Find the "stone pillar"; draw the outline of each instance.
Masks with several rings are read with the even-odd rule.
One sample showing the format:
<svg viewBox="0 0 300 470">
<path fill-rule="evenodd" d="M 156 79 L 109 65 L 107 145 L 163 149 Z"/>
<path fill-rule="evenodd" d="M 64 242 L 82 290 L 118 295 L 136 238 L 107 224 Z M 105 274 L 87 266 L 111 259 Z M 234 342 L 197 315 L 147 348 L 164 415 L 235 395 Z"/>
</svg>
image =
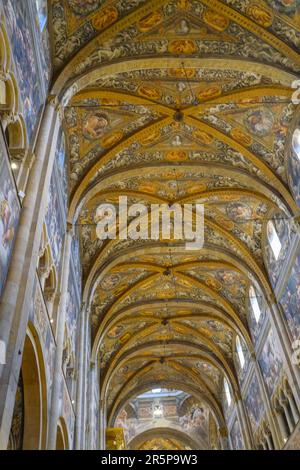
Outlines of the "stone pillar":
<svg viewBox="0 0 300 470">
<path fill-rule="evenodd" d="M 95 424 L 94 407 L 94 387 L 95 373 L 96 369 L 95 364 L 91 362 L 90 367 L 88 373 L 89 384 L 88 391 L 88 400 L 87 404 L 88 422 L 89 435 L 88 433 L 89 441 L 89 445 L 88 449 L 92 451 L 92 444 L 93 432 Z"/>
<path fill-rule="evenodd" d="M 56 450 L 57 425 L 60 411 L 60 398 L 59 400 L 61 381 L 63 380 L 62 363 L 64 344 L 64 337 L 66 317 L 66 308 L 68 292 L 68 285 L 70 266 L 71 247 L 73 235 L 73 226 L 68 225 L 67 231 L 65 237 L 61 284 L 61 295 L 60 299 L 56 333 L 56 350 L 55 355 L 54 376 L 52 386 L 51 404 L 49 424 L 48 449 L 51 450 Z"/>
<path fill-rule="evenodd" d="M 20 216 L 19 224 L 7 279 L 0 306 L 0 340 L 5 342 L 7 350 L 7 362 L 5 366 L 0 365 L 0 449 L 6 449 L 8 442 L 20 369 L 28 319 L 33 303 L 33 289 L 43 223 L 56 148 L 59 128 L 59 115 L 56 99 L 52 96 L 44 110 L 35 151 L 35 157 L 33 162 Z"/>
<path fill-rule="evenodd" d="M 294 399 L 293 394 L 291 390 L 286 390 L 286 394 L 292 413 L 295 425 L 298 423 L 299 419 L 299 413 Z"/>
<path fill-rule="evenodd" d="M 287 406 L 288 402 L 286 398 L 282 398 L 281 400 L 280 398 L 280 404 L 282 407 L 283 408 L 287 423 L 288 423 L 289 430 L 289 434 L 293 434 L 292 433 L 294 429 L 294 423 L 293 423 Z"/>
<path fill-rule="evenodd" d="M 91 351 L 90 350 L 90 343 L 89 338 L 91 334 L 90 327 L 90 308 L 86 306 L 85 327 L 85 331 L 84 354 L 84 362 L 83 379 L 82 402 L 82 420 L 83 426 L 81 436 L 82 446 L 83 450 L 87 448 L 86 441 L 87 423 L 88 415 L 87 411 L 88 397 L 87 395 L 88 391 L 88 371 L 90 360 Z"/>
<path fill-rule="evenodd" d="M 267 432 L 265 436 L 267 441 L 269 451 L 270 450 L 274 450 L 274 446 L 272 441 L 272 437 L 270 432 Z"/>
<path fill-rule="evenodd" d="M 288 439 L 289 435 L 285 420 L 282 413 L 284 412 L 283 408 L 279 406 L 275 409 L 276 413 L 277 419 L 279 426 L 280 431 L 283 441 L 284 445 Z"/>
<path fill-rule="evenodd" d="M 218 431 L 219 431 L 219 436 L 222 450 L 228 450 L 229 447 L 228 442 L 228 435 L 227 428 L 225 427 L 220 427 Z"/>
<path fill-rule="evenodd" d="M 105 410 L 104 401 L 102 400 L 100 400 L 99 407 L 99 428 L 100 440 L 100 450 L 105 450 L 106 448 L 106 426 L 107 428 L 106 421 Z"/>
<path fill-rule="evenodd" d="M 271 408 L 269 397 L 267 393 L 266 388 L 262 374 L 258 364 L 255 357 L 254 352 L 251 357 L 259 384 L 267 416 L 273 438 L 275 450 L 280 448 L 280 440 L 276 426 L 276 423 L 274 419 L 274 414 Z"/>
<path fill-rule="evenodd" d="M 81 309 L 80 328 L 80 336 L 78 356 L 78 371 L 76 389 L 76 418 L 75 441 L 75 449 L 78 450 L 82 449 L 82 440 L 81 436 L 84 428 L 83 411 L 83 393 L 84 389 L 83 385 L 84 381 L 85 360 L 86 350 L 85 346 L 86 344 L 86 307 L 84 302 Z"/>
</svg>

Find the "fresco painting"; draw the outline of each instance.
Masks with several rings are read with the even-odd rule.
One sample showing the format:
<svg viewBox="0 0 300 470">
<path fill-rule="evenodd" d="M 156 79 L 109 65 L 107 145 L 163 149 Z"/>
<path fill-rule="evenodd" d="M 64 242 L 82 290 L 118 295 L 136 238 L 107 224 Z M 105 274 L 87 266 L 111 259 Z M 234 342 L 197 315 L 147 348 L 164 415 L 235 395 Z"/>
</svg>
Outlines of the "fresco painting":
<svg viewBox="0 0 300 470">
<path fill-rule="evenodd" d="M 273 393 L 276 385 L 280 377 L 280 373 L 282 369 L 283 365 L 281 358 L 281 356 L 275 336 L 271 328 L 270 329 L 260 356 L 259 360 L 259 364 L 261 368 L 262 372 L 267 388 L 270 397 Z"/>
<path fill-rule="evenodd" d="M 61 204 L 60 206 L 59 196 L 55 171 L 53 171 L 50 184 L 48 205 L 46 214 L 45 219 L 48 235 L 50 241 L 52 252 L 53 259 L 56 266 L 59 269 L 61 262 L 61 252 L 63 244 L 63 238 L 66 228 L 66 222 L 64 217 L 62 213 Z"/>
<path fill-rule="evenodd" d="M 254 373 L 247 392 L 245 402 L 249 417 L 251 425 L 253 431 L 255 431 L 260 422 L 262 416 L 264 411 L 264 406 L 257 377 Z"/>
<path fill-rule="evenodd" d="M 232 449 L 237 450 L 243 450 L 244 448 L 243 440 L 239 423 L 237 419 L 235 419 L 234 423 L 230 432 L 230 436 Z"/>
<path fill-rule="evenodd" d="M 65 214 L 67 214 L 68 206 L 68 192 L 69 194 L 68 185 L 68 174 L 65 143 L 65 138 L 64 134 L 61 129 L 58 140 L 55 159 L 56 161 L 56 165 L 58 172 L 58 183 L 61 189 L 62 199 L 63 199 L 63 203 Z"/>
<path fill-rule="evenodd" d="M 295 236 L 295 229 L 292 220 L 287 217 L 283 212 L 277 212 L 271 216 L 271 220 L 275 229 L 281 244 L 281 247 L 278 259 L 275 259 L 273 251 L 267 238 L 267 224 L 266 227 L 266 235 L 264 251 L 265 251 L 264 256 L 265 263 L 269 276 L 272 286 L 275 288 L 280 276 L 282 272 L 282 267 L 288 258 L 289 251 L 293 243 L 293 240 Z"/>
<path fill-rule="evenodd" d="M 26 1 L 10 0 L 4 0 L 4 5 L 6 9 L 6 21 L 8 33 L 10 37 L 12 52 L 14 58 L 18 83 L 20 90 L 21 101 L 23 106 L 23 113 L 26 125 L 28 141 L 30 142 L 36 127 L 37 122 L 41 112 L 44 100 L 40 77 L 38 67 L 38 61 L 33 48 L 34 40 L 31 15 Z"/>
<path fill-rule="evenodd" d="M 300 255 L 299 253 L 295 260 L 294 266 L 293 266 L 288 280 L 283 294 L 280 300 L 280 303 L 283 309 L 292 338 L 294 340 L 298 339 L 300 334 L 300 268 Z"/>
<path fill-rule="evenodd" d="M 295 129 L 292 140 L 292 145 L 291 152 L 290 156 L 288 160 L 288 170 L 289 183 L 291 191 L 298 206 L 300 207 L 300 129 Z"/>
<path fill-rule="evenodd" d="M 19 219 L 20 207 L 15 187 L 8 164 L 4 141 L 1 134 L 0 141 L 0 295 L 2 291 L 5 283 L 15 239 Z"/>
</svg>

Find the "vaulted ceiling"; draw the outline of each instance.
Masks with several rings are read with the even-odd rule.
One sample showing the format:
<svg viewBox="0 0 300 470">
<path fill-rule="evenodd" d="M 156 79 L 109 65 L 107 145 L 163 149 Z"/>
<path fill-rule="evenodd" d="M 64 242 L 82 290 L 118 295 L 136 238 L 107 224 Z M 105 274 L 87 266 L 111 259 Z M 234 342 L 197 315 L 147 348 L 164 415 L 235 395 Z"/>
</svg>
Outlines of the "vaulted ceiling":
<svg viewBox="0 0 300 470">
<path fill-rule="evenodd" d="M 237 334 L 243 337 L 249 351 L 253 351 L 247 319 L 249 285 L 253 284 L 267 302 L 272 295 L 263 259 L 263 243 L 265 222 L 276 210 L 288 217 L 298 212 L 288 187 L 284 149 L 287 131 L 295 110 L 291 103 L 292 83 L 300 72 L 300 22 L 299 1 L 205 0 L 115 0 L 52 0 L 52 38 L 56 80 L 52 92 L 58 93 L 64 105 L 64 121 L 70 165 L 70 222 L 76 222 L 80 230 L 85 287 L 84 296 L 91 309 L 93 357 L 101 369 L 101 398 L 105 400 L 109 419 L 113 422 L 119 410 L 133 397 L 155 385 L 181 389 L 197 396 L 209 406 L 221 427 L 224 422 L 222 382 L 225 375 L 237 397 L 239 392 L 233 352 L 233 339 Z M 184 244 L 175 240 L 98 240 L 96 233 L 95 212 L 101 202 L 117 203 L 120 195 L 128 196 L 128 203 L 143 202 L 148 208 L 152 203 L 201 202 L 205 203 L 205 244 L 201 251 L 187 251 Z"/>
</svg>

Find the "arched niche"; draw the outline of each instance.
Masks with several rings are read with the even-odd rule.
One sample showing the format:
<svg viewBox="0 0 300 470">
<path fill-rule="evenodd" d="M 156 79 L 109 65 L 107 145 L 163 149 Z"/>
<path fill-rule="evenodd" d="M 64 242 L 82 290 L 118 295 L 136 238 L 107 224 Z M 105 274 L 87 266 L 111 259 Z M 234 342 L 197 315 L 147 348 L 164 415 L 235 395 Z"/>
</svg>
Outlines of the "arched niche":
<svg viewBox="0 0 300 470">
<path fill-rule="evenodd" d="M 23 444 L 23 449 L 45 449 L 47 436 L 47 390 L 45 368 L 41 346 L 36 332 L 32 325 L 29 325 L 25 341 L 22 363 L 22 371 L 24 394 L 24 421 Z"/>
<path fill-rule="evenodd" d="M 41 346 L 39 340 L 37 333 L 33 326 L 29 323 L 25 340 L 22 361 L 18 390 L 17 391 L 9 443 L 8 448 L 13 449 L 17 446 L 17 448 L 27 450 L 37 450 L 46 448 L 47 432 L 47 394 L 45 369 Z M 15 433 L 16 426 L 18 426 L 18 441 L 16 444 Z"/>
</svg>

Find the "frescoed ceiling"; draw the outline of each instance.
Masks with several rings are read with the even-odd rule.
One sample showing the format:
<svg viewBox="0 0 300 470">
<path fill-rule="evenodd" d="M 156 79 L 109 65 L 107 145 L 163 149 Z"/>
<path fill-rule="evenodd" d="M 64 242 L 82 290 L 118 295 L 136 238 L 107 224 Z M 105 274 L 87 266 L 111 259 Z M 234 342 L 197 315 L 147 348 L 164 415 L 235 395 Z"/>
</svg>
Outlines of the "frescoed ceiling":
<svg viewBox="0 0 300 470">
<path fill-rule="evenodd" d="M 224 427 L 223 398 L 223 381 L 225 376 L 230 383 L 234 399 L 239 396 L 234 360 L 233 342 L 236 334 L 242 336 L 249 351 L 253 352 L 247 320 L 249 286 L 253 284 L 268 301 L 271 297 L 271 289 L 263 262 L 262 236 L 266 222 L 274 210 L 288 218 L 299 213 L 288 186 L 284 149 L 287 132 L 295 111 L 291 98 L 293 91 L 291 85 L 300 72 L 300 0 L 88 0 L 52 0 L 52 44 L 56 79 L 52 92 L 59 94 L 64 106 L 64 126 L 69 157 L 71 186 L 69 220 L 79 226 L 84 276 L 84 297 L 90 308 L 92 329 L 93 358 L 101 370 L 101 398 L 105 403 L 110 424 L 134 395 L 157 386 L 181 389 L 205 402 L 220 429 Z M 127 196 L 128 204 L 141 203 L 146 205 L 202 202 L 205 207 L 204 246 L 201 250 L 186 250 L 183 242 L 174 239 L 142 240 L 100 240 L 96 234 L 97 208 L 102 203 L 114 204 L 117 212 L 119 196 Z M 171 446 L 170 442 L 151 440 L 150 447 Z"/>
<path fill-rule="evenodd" d="M 210 424 L 211 418 L 209 410 L 204 404 L 198 401 L 193 396 L 179 390 L 155 389 L 135 397 L 119 412 L 114 425 L 118 428 L 123 428 L 127 447 L 131 449 L 146 449 L 150 445 L 158 446 L 158 439 L 169 442 L 177 442 L 178 449 L 183 449 L 187 446 L 194 450 L 198 449 L 207 450 L 211 447 L 211 434 Z M 181 442 L 182 433 L 189 438 L 185 442 Z M 149 433 L 154 438 L 150 439 Z"/>
</svg>

